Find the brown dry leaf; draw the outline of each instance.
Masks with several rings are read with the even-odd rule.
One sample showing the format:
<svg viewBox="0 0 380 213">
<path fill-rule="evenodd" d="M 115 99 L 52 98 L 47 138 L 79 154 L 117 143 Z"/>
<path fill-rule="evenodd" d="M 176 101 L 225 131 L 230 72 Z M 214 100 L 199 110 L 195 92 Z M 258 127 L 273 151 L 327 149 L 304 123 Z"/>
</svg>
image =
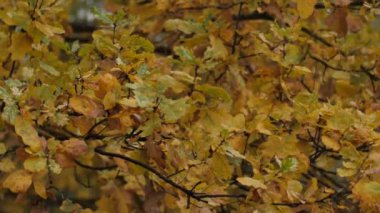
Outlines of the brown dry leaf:
<svg viewBox="0 0 380 213">
<path fill-rule="evenodd" d="M 116 77 L 109 73 L 105 73 L 107 74 L 102 75 L 97 82 L 98 88 L 95 92 L 96 96 L 99 98 L 103 99 L 105 95 L 109 92 L 117 92 L 121 89 L 121 85 L 120 84 Z"/>
<path fill-rule="evenodd" d="M 361 30 L 363 24 L 361 18 L 358 16 L 352 15 L 354 14 L 349 13 L 346 18 L 347 26 L 349 31 L 352 32 L 356 32 L 360 31 L 360 28 Z"/>
<path fill-rule="evenodd" d="M 81 135 L 83 135 L 87 133 L 92 127 L 95 123 L 95 119 L 93 118 L 88 117 L 84 116 L 77 116 L 73 118 L 72 119 L 72 123 L 73 127 L 77 128 L 79 131 Z"/>
<path fill-rule="evenodd" d="M 73 161 L 72 157 L 68 156 L 69 155 L 62 153 L 58 152 L 55 154 L 55 158 L 56 162 L 60 165 L 59 166 L 63 168 L 67 168 L 75 166 L 75 162 Z"/>
<path fill-rule="evenodd" d="M 155 142 L 151 139 L 148 139 L 146 143 L 147 155 L 148 153 L 149 158 L 156 162 L 161 168 L 165 168 L 166 166 L 165 159 L 165 155 L 163 151 L 162 151 L 160 146 L 154 143 Z"/>
<path fill-rule="evenodd" d="M 335 0 L 335 5 L 341 6 L 345 6 L 349 5 L 352 1 L 353 0 Z"/>
<path fill-rule="evenodd" d="M 145 212 L 155 213 L 159 213 L 163 211 L 161 209 L 162 201 L 164 198 L 165 193 L 162 191 L 157 191 L 153 188 L 153 184 L 152 183 L 148 183 L 144 188 L 145 194 L 147 195 L 146 198 L 143 208 L 144 208 Z"/>
<path fill-rule="evenodd" d="M 282 14 L 281 9 L 277 4 L 273 4 L 274 3 L 264 6 L 263 10 L 269 14 L 275 17 L 277 18 L 275 19 L 281 20 L 283 18 Z"/>
<path fill-rule="evenodd" d="M 63 141 L 62 143 L 62 147 L 65 152 L 74 157 L 80 156 L 80 155 L 85 153 L 88 151 L 88 147 L 85 141 L 75 138 L 71 138 L 71 139 Z"/>
<path fill-rule="evenodd" d="M 348 12 L 347 13 L 347 8 L 336 8 L 333 13 L 332 12 L 328 18 L 327 17 L 326 23 L 329 28 L 337 33 L 339 37 L 342 37 L 346 35 L 348 30 L 347 23 L 347 19 L 346 19 Z"/>
</svg>

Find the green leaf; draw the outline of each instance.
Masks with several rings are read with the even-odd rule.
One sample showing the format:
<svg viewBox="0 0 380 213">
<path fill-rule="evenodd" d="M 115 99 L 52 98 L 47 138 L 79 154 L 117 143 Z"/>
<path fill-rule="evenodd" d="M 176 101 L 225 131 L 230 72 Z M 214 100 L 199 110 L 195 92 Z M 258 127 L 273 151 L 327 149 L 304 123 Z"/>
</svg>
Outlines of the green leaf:
<svg viewBox="0 0 380 213">
<path fill-rule="evenodd" d="M 19 114 L 20 112 L 17 105 L 15 104 L 7 104 L 4 108 L 1 116 L 2 116 L 3 119 L 11 124 L 14 124 L 16 118 Z"/>
<path fill-rule="evenodd" d="M 101 11 L 96 7 L 94 7 L 92 8 L 92 12 L 95 16 L 95 17 L 104 23 L 110 25 L 111 25 L 115 22 L 112 19 L 110 14 L 106 14 L 105 12 Z"/>
<path fill-rule="evenodd" d="M 154 114 L 154 115 L 150 117 L 148 121 L 144 123 L 144 125 L 140 127 L 140 130 L 142 130 L 141 136 L 144 137 L 151 135 L 155 129 L 161 125 L 161 121 L 158 115 L 156 114 Z"/>
<path fill-rule="evenodd" d="M 196 88 L 197 91 L 201 91 L 202 92 L 208 96 L 212 98 L 214 98 L 220 100 L 224 102 L 228 102 L 231 101 L 231 97 L 230 96 L 223 88 L 214 86 L 208 84 L 205 84 L 201 85 L 197 85 Z"/>
<path fill-rule="evenodd" d="M 78 40 L 76 40 L 72 43 L 71 48 L 71 52 L 73 53 L 77 52 L 80 48 L 80 44 Z"/>
<path fill-rule="evenodd" d="M 13 96 L 8 90 L 2 87 L 0 87 L 0 100 L 3 100 L 5 104 L 1 116 L 3 119 L 11 124 L 14 124 L 16 118 L 19 113 L 19 109 Z M 12 81 L 8 81 L 8 83 L 10 82 Z"/>
<path fill-rule="evenodd" d="M 57 77 L 60 76 L 60 72 L 58 71 L 53 67 L 41 61 L 40 62 L 39 64 L 41 68 L 50 74 Z"/>
<path fill-rule="evenodd" d="M 97 31 L 92 34 L 94 41 L 95 42 L 93 42 L 98 50 L 103 54 L 106 56 L 111 58 L 112 57 L 117 54 L 118 50 L 114 45 L 112 40 L 110 37 L 106 36 L 100 31 Z"/>
<path fill-rule="evenodd" d="M 351 113 L 347 110 L 338 110 L 335 114 L 328 119 L 327 120 L 327 127 L 334 130 L 338 130 L 343 132 L 351 126 L 354 122 L 353 114 Z"/>
<path fill-rule="evenodd" d="M 294 64 L 298 64 L 302 58 L 302 54 L 301 47 L 297 45 L 290 44 L 288 45 L 287 45 L 285 49 L 286 53 L 285 58 L 285 64 L 287 65 Z"/>
<path fill-rule="evenodd" d="M 148 66 L 146 63 L 144 63 L 140 65 L 137 70 L 137 74 L 141 77 L 143 77 L 147 75 L 148 73 L 149 75 L 149 71 Z"/>
<path fill-rule="evenodd" d="M 32 97 L 38 99 L 36 100 L 41 100 L 45 101 L 54 100 L 55 94 L 57 87 L 53 85 L 43 84 L 42 85 L 32 88 L 31 91 Z"/>
<path fill-rule="evenodd" d="M 296 170 L 298 166 L 298 162 L 297 158 L 293 157 L 288 157 L 290 158 L 287 158 L 281 161 L 281 170 L 285 172 L 289 172 L 294 171 Z"/>
<path fill-rule="evenodd" d="M 136 83 L 134 84 L 126 84 L 126 87 L 129 88 L 133 89 L 133 92 L 135 96 L 136 101 L 138 106 L 144 108 L 153 106 L 158 96 L 157 90 L 151 86 L 143 83 Z"/>
<path fill-rule="evenodd" d="M 194 63 L 196 62 L 195 59 L 195 57 L 191 51 L 185 47 L 181 46 L 178 46 L 174 48 L 174 52 L 180 57 L 182 61 Z"/>
<path fill-rule="evenodd" d="M 123 48 L 126 48 L 138 53 L 143 52 L 150 52 L 150 53 L 154 51 L 154 45 L 148 40 L 140 36 L 136 35 L 130 35 L 132 36 L 127 35 L 123 35 L 121 39 L 120 38 L 120 43 Z"/>
<path fill-rule="evenodd" d="M 174 123 L 186 113 L 190 106 L 190 104 L 188 102 L 188 98 L 183 98 L 175 100 L 168 99 L 164 98 L 160 103 L 159 108 L 164 114 L 164 118 L 166 122 L 170 123 Z"/>
<path fill-rule="evenodd" d="M 193 21 L 184 20 L 178 19 L 170 19 L 166 21 L 164 25 L 165 29 L 169 31 L 178 30 L 186 34 L 197 33 L 204 33 L 205 31 L 202 24 L 201 23 L 197 23 Z"/>
<path fill-rule="evenodd" d="M 1 99 L 6 103 L 12 103 L 14 102 L 12 94 L 5 88 L 1 87 L 0 88 L 0 99 Z"/>
</svg>

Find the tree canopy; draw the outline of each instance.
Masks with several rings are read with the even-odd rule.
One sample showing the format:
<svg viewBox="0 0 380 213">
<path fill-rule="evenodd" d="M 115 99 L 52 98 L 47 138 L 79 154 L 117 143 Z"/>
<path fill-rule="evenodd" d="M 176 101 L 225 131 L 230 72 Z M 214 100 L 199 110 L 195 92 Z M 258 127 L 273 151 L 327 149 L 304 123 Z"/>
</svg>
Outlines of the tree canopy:
<svg viewBox="0 0 380 213">
<path fill-rule="evenodd" d="M 0 212 L 85 212 L 337 212 L 380 212 L 380 205 L 380 62 L 380 2 L 373 0 L 138 0 L 101 1 L 103 7 L 93 7 L 91 14 L 96 20 L 95 24 L 76 23 L 69 17 L 77 1 L 59 0 L 1 0 L 0 8 Z"/>
</svg>

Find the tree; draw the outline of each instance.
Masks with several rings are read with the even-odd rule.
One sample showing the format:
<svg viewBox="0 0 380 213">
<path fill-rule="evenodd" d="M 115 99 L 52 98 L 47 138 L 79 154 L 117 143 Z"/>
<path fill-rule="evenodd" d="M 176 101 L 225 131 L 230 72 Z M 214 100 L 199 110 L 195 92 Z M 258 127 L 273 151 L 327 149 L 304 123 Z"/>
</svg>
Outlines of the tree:
<svg viewBox="0 0 380 213">
<path fill-rule="evenodd" d="M 380 3 L 376 1 L 341 0 L 329 1 L 305 0 L 155 0 L 103 1 L 105 10 L 94 8 L 93 13 L 98 21 L 96 27 L 84 28 L 69 22 L 70 0 L 5 0 L 0 2 L 0 43 L 2 50 L 0 57 L 0 106 L 1 112 L 0 129 L 1 212 L 18 210 L 73 212 L 148 212 L 192 211 L 245 212 L 287 212 L 380 211 L 379 92 L 380 66 L 378 60 L 380 53 Z M 77 27 L 93 30 L 90 37 L 77 36 Z"/>
</svg>

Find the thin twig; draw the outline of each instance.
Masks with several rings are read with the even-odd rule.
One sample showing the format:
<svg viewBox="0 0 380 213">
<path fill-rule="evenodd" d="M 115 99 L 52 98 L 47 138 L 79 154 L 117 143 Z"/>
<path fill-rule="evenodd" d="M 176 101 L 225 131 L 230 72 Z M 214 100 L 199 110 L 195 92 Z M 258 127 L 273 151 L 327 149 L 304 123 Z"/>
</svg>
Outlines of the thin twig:
<svg viewBox="0 0 380 213">
<path fill-rule="evenodd" d="M 101 166 L 92 166 L 84 164 L 81 162 L 75 159 L 74 158 L 74 162 L 79 166 L 87 169 L 94 170 L 111 170 L 117 168 L 117 165 Z"/>
</svg>

